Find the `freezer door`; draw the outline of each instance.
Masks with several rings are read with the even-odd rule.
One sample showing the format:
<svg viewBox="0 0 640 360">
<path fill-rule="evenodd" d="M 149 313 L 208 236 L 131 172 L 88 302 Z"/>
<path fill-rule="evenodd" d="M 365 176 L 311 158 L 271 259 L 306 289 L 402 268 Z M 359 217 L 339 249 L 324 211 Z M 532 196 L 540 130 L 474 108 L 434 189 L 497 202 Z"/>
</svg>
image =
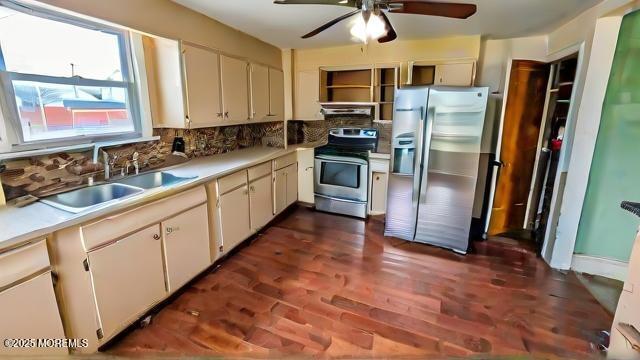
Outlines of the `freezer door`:
<svg viewBox="0 0 640 360">
<path fill-rule="evenodd" d="M 425 131 L 425 146 L 422 169 L 415 241 L 426 243 L 450 249 L 460 253 L 467 253 L 479 161 L 479 155 L 488 94 L 488 88 L 463 88 L 459 89 L 431 89 Z"/>
<path fill-rule="evenodd" d="M 417 87 L 397 90 L 395 100 L 393 126 L 392 154 L 401 153 L 409 150 L 404 142 L 408 139 L 413 140 L 411 159 L 393 156 L 391 158 L 391 172 L 389 179 L 387 194 L 387 212 L 385 218 L 385 236 L 392 236 L 410 241 L 414 240 L 417 214 L 417 206 L 420 182 L 420 170 L 423 138 L 426 108 L 430 89 L 423 87 Z"/>
</svg>

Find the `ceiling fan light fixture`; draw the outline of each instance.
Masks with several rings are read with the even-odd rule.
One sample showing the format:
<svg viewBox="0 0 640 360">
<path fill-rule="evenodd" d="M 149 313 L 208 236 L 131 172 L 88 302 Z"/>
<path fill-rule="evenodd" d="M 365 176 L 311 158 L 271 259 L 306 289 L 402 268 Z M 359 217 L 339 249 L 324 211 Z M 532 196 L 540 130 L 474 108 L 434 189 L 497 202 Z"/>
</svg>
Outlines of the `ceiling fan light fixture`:
<svg viewBox="0 0 640 360">
<path fill-rule="evenodd" d="M 351 35 L 364 43 L 367 43 L 369 39 L 377 40 L 386 34 L 387 30 L 386 29 L 385 22 L 381 19 L 379 15 L 371 14 L 368 21 L 365 22 L 364 15 L 358 16 L 356 20 L 352 26 L 350 31 Z"/>
</svg>

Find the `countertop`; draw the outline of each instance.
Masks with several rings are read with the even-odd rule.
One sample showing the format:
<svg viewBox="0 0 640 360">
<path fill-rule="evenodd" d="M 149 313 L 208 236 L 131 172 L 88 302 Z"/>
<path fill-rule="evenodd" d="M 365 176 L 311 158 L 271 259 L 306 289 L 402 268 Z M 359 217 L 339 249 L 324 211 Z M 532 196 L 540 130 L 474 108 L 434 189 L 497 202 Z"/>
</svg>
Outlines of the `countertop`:
<svg viewBox="0 0 640 360">
<path fill-rule="evenodd" d="M 211 181 L 234 172 L 296 151 L 300 149 L 311 149 L 321 145 L 316 143 L 291 145 L 286 149 L 263 147 L 254 147 L 217 155 L 193 159 L 183 164 L 165 170 L 159 169 L 177 176 L 192 177 L 197 177 L 175 185 L 146 190 L 140 194 L 117 202 L 98 207 L 76 214 L 64 211 L 39 202 L 34 203 L 21 208 L 6 206 L 0 207 L 0 250 L 18 246 L 31 240 L 41 238 L 58 230 L 71 226 L 80 224 L 105 215 L 134 207 L 169 196 Z"/>
<path fill-rule="evenodd" d="M 640 203 L 637 203 L 628 201 L 624 201 L 620 204 L 623 209 L 628 211 L 634 214 L 639 217 L 640 217 Z"/>
</svg>

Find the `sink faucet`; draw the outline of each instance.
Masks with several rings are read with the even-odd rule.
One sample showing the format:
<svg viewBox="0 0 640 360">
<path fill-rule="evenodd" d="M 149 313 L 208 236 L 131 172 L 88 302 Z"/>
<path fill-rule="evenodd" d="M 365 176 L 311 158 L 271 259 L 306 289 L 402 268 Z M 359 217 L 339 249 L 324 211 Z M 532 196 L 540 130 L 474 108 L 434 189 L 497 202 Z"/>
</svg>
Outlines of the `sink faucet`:
<svg viewBox="0 0 640 360">
<path fill-rule="evenodd" d="M 139 154 L 138 152 L 134 152 L 133 157 L 132 155 L 133 165 L 135 170 L 135 174 L 138 175 L 139 173 L 139 164 L 138 160 Z"/>
<path fill-rule="evenodd" d="M 104 179 L 106 180 L 110 179 L 111 175 L 111 171 L 113 168 L 118 157 L 117 155 L 110 156 L 107 152 L 101 149 L 101 152 L 104 170 Z"/>
</svg>

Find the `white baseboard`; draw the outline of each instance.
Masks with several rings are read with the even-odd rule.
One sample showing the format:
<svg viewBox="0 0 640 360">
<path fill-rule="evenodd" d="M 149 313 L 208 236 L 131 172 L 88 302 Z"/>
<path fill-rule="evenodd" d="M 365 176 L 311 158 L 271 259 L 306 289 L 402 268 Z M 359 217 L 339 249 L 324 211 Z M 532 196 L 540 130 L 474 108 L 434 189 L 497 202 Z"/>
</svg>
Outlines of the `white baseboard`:
<svg viewBox="0 0 640 360">
<path fill-rule="evenodd" d="M 606 277 L 607 278 L 616 279 L 622 281 L 626 281 L 627 273 L 628 263 L 619 260 L 585 255 L 573 254 L 571 268 L 573 271 Z"/>
</svg>

